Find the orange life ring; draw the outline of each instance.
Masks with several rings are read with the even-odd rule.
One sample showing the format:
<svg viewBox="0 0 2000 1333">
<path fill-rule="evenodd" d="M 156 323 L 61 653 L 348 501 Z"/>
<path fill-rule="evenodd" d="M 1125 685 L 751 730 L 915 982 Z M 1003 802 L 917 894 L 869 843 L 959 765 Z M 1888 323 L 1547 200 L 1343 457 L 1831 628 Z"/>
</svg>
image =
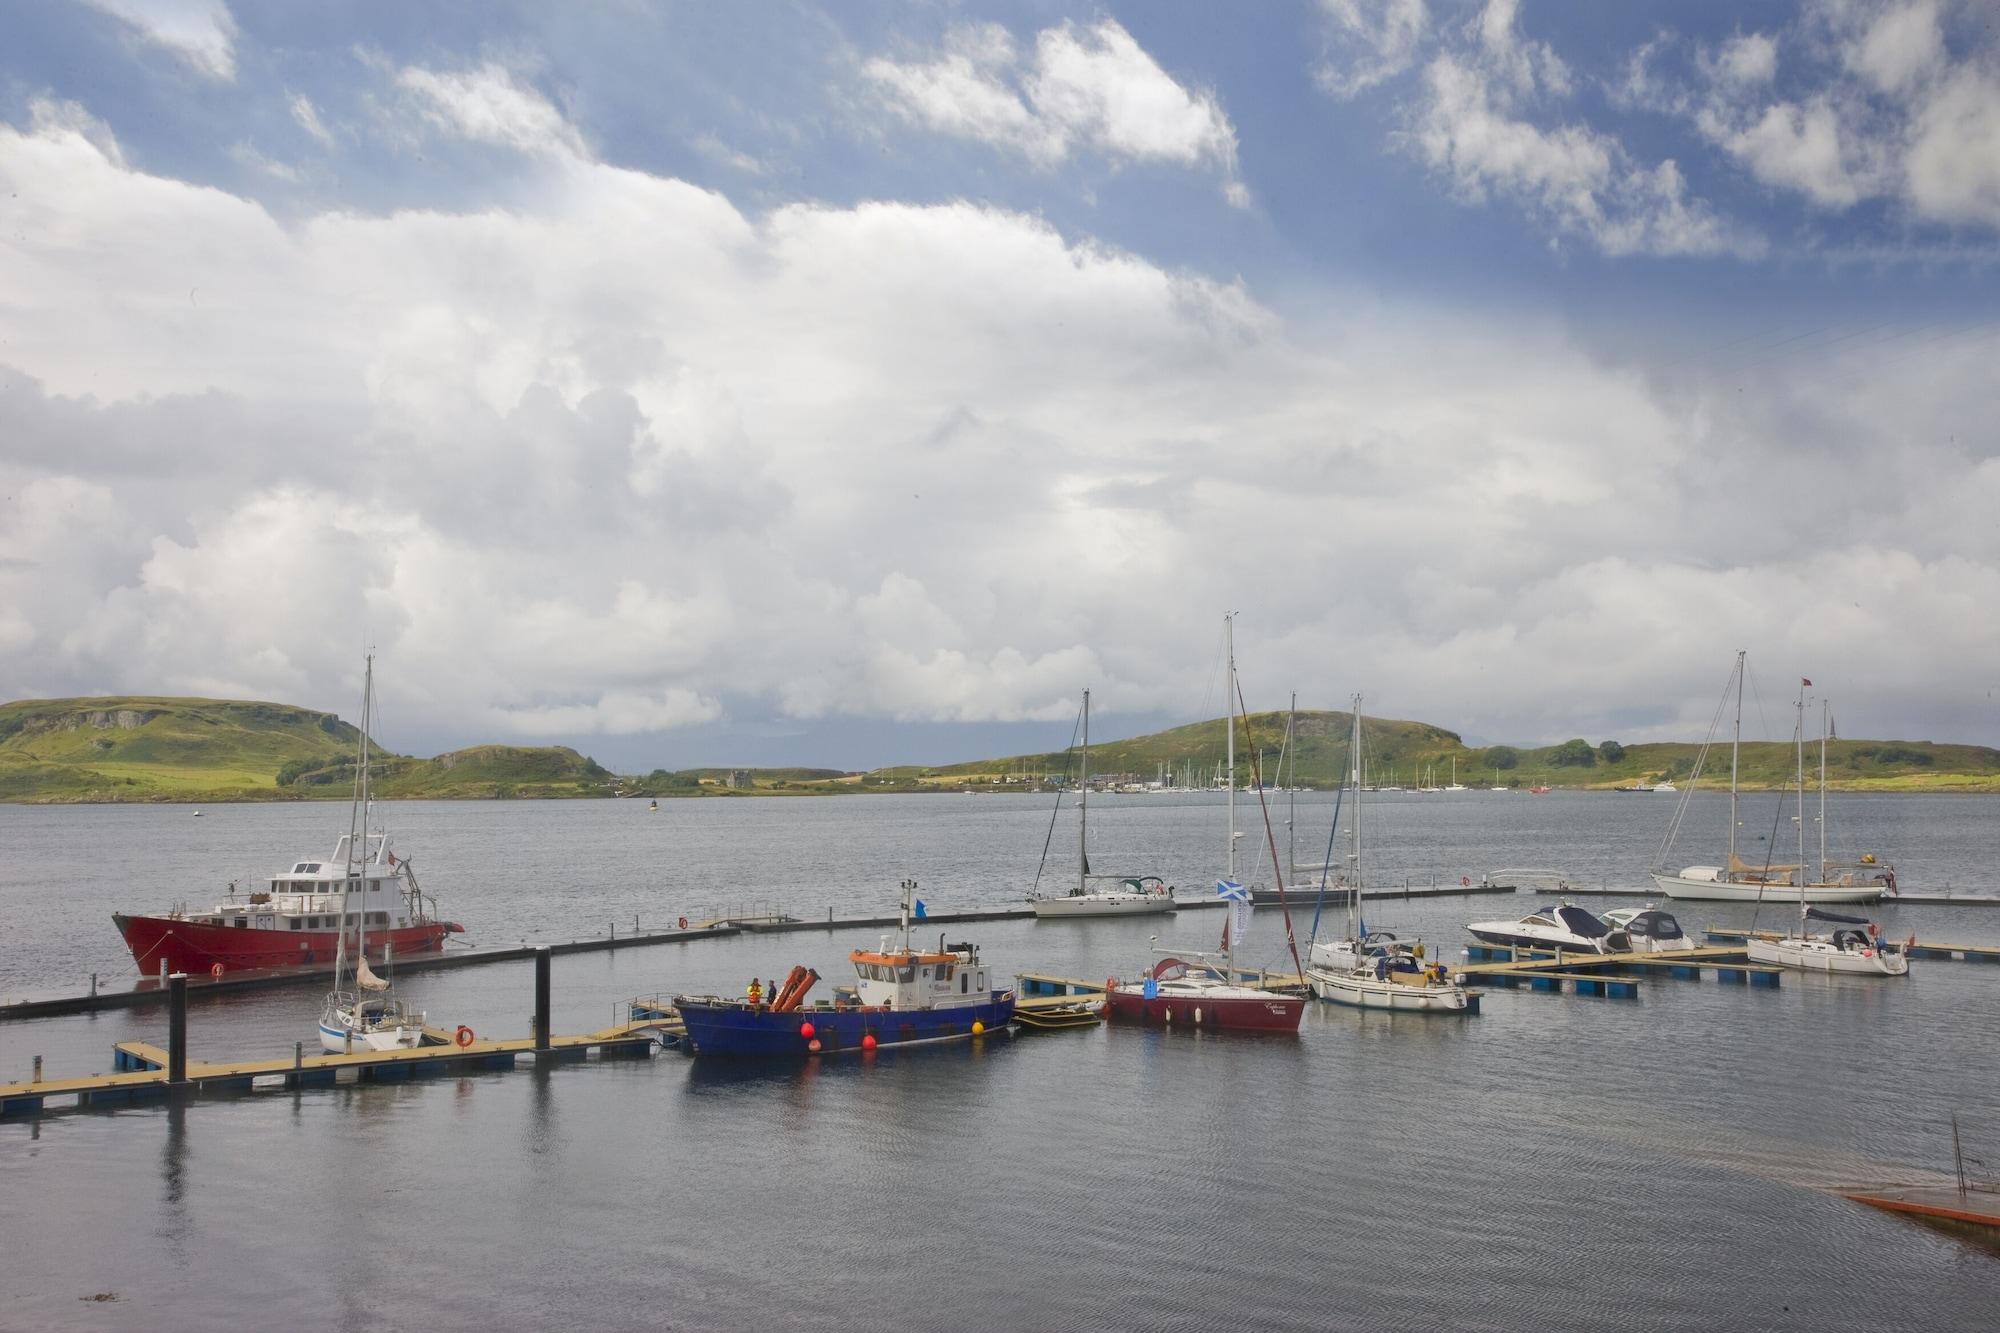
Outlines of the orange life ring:
<svg viewBox="0 0 2000 1333">
<path fill-rule="evenodd" d="M 455 1037 L 456 1043 L 461 1049 L 469 1046 L 475 1038 L 475 1034 L 469 1026 L 461 1024 L 456 1029 Z"/>
<path fill-rule="evenodd" d="M 684 916 L 678 917 L 678 928 L 684 930 L 688 928 L 688 919 Z"/>
<path fill-rule="evenodd" d="M 219 980 L 223 977 L 225 969 L 223 964 L 219 961 L 212 964 L 210 970 L 211 979 Z"/>
</svg>

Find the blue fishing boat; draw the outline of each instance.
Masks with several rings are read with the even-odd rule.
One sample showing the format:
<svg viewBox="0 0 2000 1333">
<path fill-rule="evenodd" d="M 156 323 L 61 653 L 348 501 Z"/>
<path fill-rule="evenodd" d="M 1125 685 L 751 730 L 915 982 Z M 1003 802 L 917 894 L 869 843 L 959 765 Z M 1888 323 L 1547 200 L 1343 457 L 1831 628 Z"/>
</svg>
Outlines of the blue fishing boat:
<svg viewBox="0 0 2000 1333">
<path fill-rule="evenodd" d="M 804 1002 L 819 974 L 797 966 L 773 995 L 754 994 L 743 998 L 679 995 L 672 1002 L 686 1028 L 684 1048 L 699 1056 L 802 1057 L 959 1040 L 1006 1031 L 1013 1018 L 1014 992 L 990 989 L 989 974 L 974 944 L 940 942 L 935 950 L 911 946 L 912 911 L 921 909 L 915 898 L 915 881 L 904 881 L 901 917 L 902 945 L 894 948 L 886 935 L 878 948 L 852 951 L 850 958 L 858 973 L 855 986 L 838 988 L 831 1000 Z"/>
</svg>

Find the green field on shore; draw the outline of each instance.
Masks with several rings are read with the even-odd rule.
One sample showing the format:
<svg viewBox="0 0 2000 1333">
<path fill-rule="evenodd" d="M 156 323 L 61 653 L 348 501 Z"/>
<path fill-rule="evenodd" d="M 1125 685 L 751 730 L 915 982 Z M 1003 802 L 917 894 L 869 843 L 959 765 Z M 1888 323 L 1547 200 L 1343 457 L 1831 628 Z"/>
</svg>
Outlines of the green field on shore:
<svg viewBox="0 0 2000 1333">
<path fill-rule="evenodd" d="M 0 802 L 109 802 L 346 799 L 351 791 L 357 730 L 331 714 L 274 703 L 149 697 L 18 701 L 0 706 Z M 424 758 L 379 753 L 372 772 L 372 789 L 384 799 L 710 798 L 947 790 L 1028 790 L 1075 778 L 1075 758 L 1064 750 L 928 767 L 902 766 L 859 773 L 813 768 L 696 768 L 620 777 L 570 748 L 484 745 Z M 1457 734 L 1428 723 L 1364 718 L 1364 758 L 1369 782 L 1413 787 L 1425 780 L 1474 786 L 1602 788 L 1670 780 L 1685 786 L 1700 747 L 1684 743 L 1569 742 L 1544 747 L 1465 746 Z M 2000 791 L 2000 751 L 1981 746 L 1841 739 L 1828 745 L 1828 783 L 1846 791 Z M 1294 742 L 1279 773 L 1287 716 L 1263 712 L 1238 723 L 1236 781 L 1332 788 L 1348 766 L 1349 714 L 1318 710 L 1298 713 Z M 1219 776 L 1227 740 L 1219 719 L 1092 746 L 1091 773 L 1099 782 L 1208 786 Z M 1787 785 L 1794 774 L 1794 750 L 1789 742 L 1757 742 L 1742 746 L 1742 785 L 1767 788 Z M 1727 746 L 1711 751 L 1703 782 L 1727 781 Z"/>
</svg>

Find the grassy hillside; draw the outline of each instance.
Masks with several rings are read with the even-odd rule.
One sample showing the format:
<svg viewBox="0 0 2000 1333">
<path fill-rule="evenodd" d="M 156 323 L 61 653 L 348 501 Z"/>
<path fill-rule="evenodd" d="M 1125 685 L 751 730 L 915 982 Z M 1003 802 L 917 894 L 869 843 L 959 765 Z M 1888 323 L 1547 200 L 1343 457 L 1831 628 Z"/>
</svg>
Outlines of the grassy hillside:
<svg viewBox="0 0 2000 1333">
<path fill-rule="evenodd" d="M 0 801 L 200 801 L 347 798 L 358 732 L 331 714 L 271 703 L 125 697 L 31 701 L 0 705 Z M 925 768 L 907 766 L 857 773 L 811 768 L 657 770 L 642 778 L 619 778 L 571 748 L 487 745 L 424 759 L 385 754 L 375 760 L 373 789 L 384 798 L 721 797 L 1040 787 L 1045 777 L 1072 774 L 1072 757 L 1059 751 Z M 1456 776 L 1463 784 L 1600 788 L 1671 778 L 1684 785 L 1698 749 L 1694 744 L 1590 744 L 1580 739 L 1549 747 L 1466 747 L 1456 733 L 1421 722 L 1364 717 L 1364 750 L 1369 780 L 1413 787 L 1427 771 L 1439 785 Z M 2000 751 L 1978 746 L 1841 739 L 1829 746 L 1829 783 L 1845 789 L 2000 791 Z M 1092 746 L 1091 769 L 1095 778 L 1208 784 L 1216 778 L 1226 743 L 1220 719 Z M 1298 714 L 1295 773 L 1302 785 L 1332 787 L 1346 767 L 1350 717 L 1342 712 L 1310 711 Z M 1271 711 L 1239 724 L 1237 782 L 1275 781 L 1286 715 Z M 1746 787 L 1776 787 L 1792 780 L 1793 751 L 1788 742 L 1745 744 L 1741 779 Z M 1704 781 L 1727 783 L 1727 745 L 1712 751 Z"/>
<path fill-rule="evenodd" d="M 1457 734 L 1429 724 L 1363 716 L 1363 747 L 1369 781 L 1415 787 L 1427 771 L 1438 786 L 1456 779 L 1467 786 L 1532 786 L 1605 788 L 1664 779 L 1685 783 L 1700 748 L 1693 743 L 1591 744 L 1581 739 L 1539 748 L 1506 746 L 1466 747 Z M 1979 746 L 1838 739 L 1828 745 L 1828 784 L 1845 789 L 1910 790 L 2000 790 L 2000 750 Z M 1194 786 L 1208 785 L 1215 778 L 1225 750 L 1224 723 L 1218 720 L 1091 746 L 1092 776 L 1153 782 L 1163 770 L 1176 782 L 1192 772 Z M 935 785 L 1034 785 L 1046 774 L 1070 773 L 1074 761 L 1062 751 L 985 760 L 921 770 L 897 769 L 882 773 Z M 1336 786 L 1346 766 L 1352 716 L 1346 712 L 1301 711 L 1297 718 L 1296 771 L 1301 785 Z M 1278 782 L 1277 762 L 1287 723 L 1284 712 L 1252 714 L 1246 728 L 1238 722 L 1237 783 L 1248 785 L 1256 761 L 1267 784 Z M 1741 750 L 1741 785 L 1754 788 L 1787 785 L 1794 779 L 1795 755 L 1790 742 L 1746 743 Z M 1710 751 L 1702 782 L 1728 783 L 1729 750 L 1725 742 Z M 1816 780 L 1817 743 L 1808 746 L 1809 779 Z M 1285 777 L 1289 782 L 1293 760 L 1287 757 Z"/>
<path fill-rule="evenodd" d="M 202 801 L 349 798 L 358 730 L 331 714 L 272 703 L 163 698 L 117 697 L 17 702 L 0 706 L 0 801 Z M 422 760 L 382 753 L 373 763 L 372 786 L 384 798 L 608 796 L 615 786 L 614 776 L 574 750 L 557 747 L 480 746 Z"/>
<path fill-rule="evenodd" d="M 334 715 L 273 703 L 149 697 L 120 697 L 24 701 L 0 705 L 0 800 L 160 800 L 266 798 L 278 795 L 276 776 L 286 763 L 331 763 L 354 750 L 359 733 Z"/>
</svg>

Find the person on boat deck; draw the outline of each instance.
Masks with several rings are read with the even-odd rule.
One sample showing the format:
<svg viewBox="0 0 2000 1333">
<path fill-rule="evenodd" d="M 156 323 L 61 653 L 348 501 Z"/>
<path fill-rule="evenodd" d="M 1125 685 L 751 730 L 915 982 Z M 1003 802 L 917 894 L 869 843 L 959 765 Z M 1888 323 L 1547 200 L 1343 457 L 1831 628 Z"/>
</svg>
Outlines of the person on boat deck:
<svg viewBox="0 0 2000 1333">
<path fill-rule="evenodd" d="M 774 979 L 766 979 L 765 995 L 767 1002 L 774 1004 L 778 996 L 778 982 Z"/>
<path fill-rule="evenodd" d="M 753 1007 L 761 1001 L 762 990 L 759 980 L 753 976 L 746 989 L 746 995 L 749 1002 Z"/>
</svg>

